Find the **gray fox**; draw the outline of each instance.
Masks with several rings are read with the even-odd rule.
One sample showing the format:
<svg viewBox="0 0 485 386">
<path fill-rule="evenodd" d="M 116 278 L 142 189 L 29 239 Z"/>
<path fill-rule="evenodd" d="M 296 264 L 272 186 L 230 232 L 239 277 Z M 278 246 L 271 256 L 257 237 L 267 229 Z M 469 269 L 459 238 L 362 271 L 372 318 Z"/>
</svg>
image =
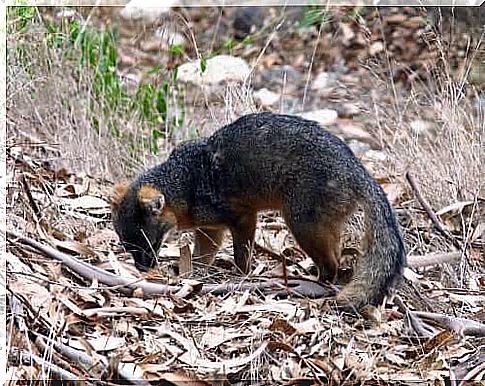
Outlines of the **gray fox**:
<svg viewBox="0 0 485 386">
<path fill-rule="evenodd" d="M 332 280 L 336 278 L 340 256 L 340 237 L 343 225 L 359 203 L 365 211 L 367 253 L 357 264 L 353 278 L 337 296 L 337 302 L 359 309 L 368 304 L 379 305 L 394 282 L 401 277 L 406 258 L 403 242 L 396 219 L 384 192 L 345 143 L 322 128 L 318 123 L 294 116 L 264 112 L 246 115 L 216 131 L 212 136 L 184 143 L 175 148 L 166 161 L 140 174 L 129 184 L 115 185 L 112 201 L 112 214 L 114 226 L 124 246 L 134 257 L 137 269 L 144 270 L 155 266 L 157 253 L 166 232 L 173 227 L 180 229 L 195 229 L 195 254 L 208 263 L 212 261 L 222 241 L 225 230 L 230 229 L 233 240 L 235 263 L 244 274 L 251 270 L 251 256 L 258 211 L 266 209 L 279 209 L 299 245 L 314 261 L 320 270 L 322 279 Z"/>
</svg>

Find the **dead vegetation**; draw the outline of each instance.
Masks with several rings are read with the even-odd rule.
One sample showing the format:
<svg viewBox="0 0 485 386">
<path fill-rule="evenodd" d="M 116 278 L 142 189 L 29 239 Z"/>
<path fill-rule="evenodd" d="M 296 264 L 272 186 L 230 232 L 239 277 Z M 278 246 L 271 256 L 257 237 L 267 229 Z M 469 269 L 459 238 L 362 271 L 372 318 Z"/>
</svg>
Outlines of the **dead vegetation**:
<svg viewBox="0 0 485 386">
<path fill-rule="evenodd" d="M 177 232 L 162 246 L 163 267 L 144 276 L 134 269 L 131 257 L 122 251 L 109 220 L 109 198 L 112 182 L 155 160 L 144 145 L 148 127 L 133 110 L 116 108 L 96 96 L 92 85 L 97 70 L 85 68 L 81 78 L 73 76 L 75 64 L 62 45 L 57 51 L 46 45 L 44 31 L 36 29 L 19 30 L 8 36 L 7 129 L 7 283 L 8 375 L 12 384 L 45 379 L 84 380 L 88 383 L 127 381 L 139 384 L 159 383 L 168 384 L 361 384 L 367 381 L 386 383 L 427 380 L 458 385 L 483 379 L 485 372 L 484 226 L 483 215 L 485 200 L 480 175 L 480 137 L 483 133 L 483 114 L 480 110 L 480 86 L 472 86 L 468 76 L 478 60 L 474 50 L 465 58 L 452 58 L 463 65 L 460 77 L 446 68 L 433 81 L 410 79 L 404 86 L 387 61 L 382 74 L 375 67 L 357 66 L 359 31 L 366 31 L 362 20 L 339 30 L 348 42 L 346 51 L 333 46 L 333 52 L 355 66 L 357 79 L 365 69 L 368 79 L 336 90 L 328 99 L 338 105 L 352 94 L 363 97 L 369 113 L 363 127 L 379 128 L 371 134 L 381 142 L 383 153 L 368 152 L 362 157 L 387 192 L 405 234 L 409 262 L 404 281 L 381 309 L 369 309 L 363 317 L 341 314 L 331 299 L 338 287 L 314 283 L 315 268 L 294 243 L 283 222 L 274 213 L 261 214 L 256 241 L 274 251 L 270 254 L 258 248 L 251 276 L 242 278 L 233 265 L 228 239 L 212 267 L 202 267 L 191 259 L 191 235 Z M 189 130 L 202 106 L 204 119 L 212 116 L 218 126 L 244 110 L 254 108 L 247 88 L 228 88 L 222 105 L 205 101 L 192 105 L 184 124 L 159 153 L 162 157 L 177 141 L 195 134 Z M 424 22 L 409 15 L 384 15 L 385 36 L 391 39 L 396 30 L 411 29 Z M 259 59 L 267 66 L 286 62 L 284 44 L 291 44 L 281 39 L 273 42 Z M 386 52 L 426 52 L 423 46 L 411 48 L 414 34 L 404 35 Z M 353 238 L 359 219 L 348 229 L 345 256 L 362 254 Z M 313 47 L 298 54 L 318 65 L 328 63 L 327 51 L 319 58 Z M 111 128 L 120 127 L 133 136 L 118 136 Z M 378 38 L 373 38 L 362 43 L 367 51 Z M 285 261 L 289 282 L 280 279 Z M 311 42 L 313 34 L 298 32 Z M 250 58 L 249 48 L 240 46 Z M 413 55 L 400 61 L 412 61 Z"/>
</svg>

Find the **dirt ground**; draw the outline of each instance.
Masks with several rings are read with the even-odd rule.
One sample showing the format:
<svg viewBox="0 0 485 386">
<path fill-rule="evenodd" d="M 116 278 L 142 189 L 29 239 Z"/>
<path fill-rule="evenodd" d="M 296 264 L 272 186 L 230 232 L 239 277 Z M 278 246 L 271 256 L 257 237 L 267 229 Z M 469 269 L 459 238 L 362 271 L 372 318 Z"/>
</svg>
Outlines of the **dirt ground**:
<svg viewBox="0 0 485 386">
<path fill-rule="evenodd" d="M 124 142 L 92 125 L 93 115 L 117 123 L 121 133 L 143 133 L 154 128 L 142 123 L 137 115 L 114 109 L 105 116 L 104 101 L 90 101 L 91 84 L 72 69 L 76 59 L 39 50 L 42 23 L 32 23 L 29 29 L 11 34 L 6 45 L 11 55 L 7 59 L 7 235 L 6 274 L 7 282 L 8 374 L 12 384 L 50 379 L 83 380 L 87 383 L 130 381 L 139 384 L 275 384 L 294 385 L 434 382 L 461 385 L 485 379 L 485 340 L 484 193 L 481 178 L 480 136 L 484 129 L 483 28 L 474 12 L 403 7 L 389 8 L 339 7 L 324 11 L 305 7 L 271 8 L 174 8 L 170 14 L 151 23 L 122 18 L 120 7 L 75 9 L 75 16 L 89 22 L 87 28 L 116 30 L 116 74 L 128 89 L 137 90 L 140 84 L 164 84 L 181 64 L 222 54 L 244 59 L 252 69 L 250 82 L 220 85 L 210 92 L 192 84 L 176 84 L 169 92 L 175 106 L 183 106 L 183 123 L 158 140 L 158 152 L 136 152 Z M 340 286 L 317 284 L 315 264 L 299 249 L 278 213 L 267 212 L 260 214 L 256 241 L 273 252 L 255 250 L 252 274 L 242 277 L 234 267 L 231 238 L 227 237 L 213 267 L 205 267 L 192 260 L 192 233 L 176 232 L 161 246 L 161 266 L 145 275 L 134 269 L 132 256 L 124 252 L 111 225 L 109 202 L 113 184 L 163 160 L 180 141 L 208 134 L 246 112 L 266 110 L 294 114 L 324 110 L 329 114 L 327 129 L 343 138 L 383 187 L 395 211 L 405 239 L 408 261 L 403 280 L 384 304 L 358 317 L 338 311 L 332 299 Z M 364 253 L 360 245 L 362 218 L 357 214 L 349 223 L 343 239 L 343 271 L 351 272 L 354 261 Z M 182 49 L 166 45 L 158 32 L 183 36 Z M 56 21 L 62 8 L 39 8 L 39 19 Z M 28 59 L 30 67 L 22 61 L 20 46 L 35 52 L 47 52 L 46 58 Z M 275 104 L 254 97 L 263 88 L 279 96 Z M 286 269 L 290 288 L 280 279 Z"/>
</svg>

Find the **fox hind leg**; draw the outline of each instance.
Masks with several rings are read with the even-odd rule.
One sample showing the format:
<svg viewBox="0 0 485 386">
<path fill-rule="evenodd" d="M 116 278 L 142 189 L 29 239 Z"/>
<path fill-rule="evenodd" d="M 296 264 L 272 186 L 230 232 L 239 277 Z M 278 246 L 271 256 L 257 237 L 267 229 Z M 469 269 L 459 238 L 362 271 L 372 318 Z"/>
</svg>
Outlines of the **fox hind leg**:
<svg viewBox="0 0 485 386">
<path fill-rule="evenodd" d="M 223 228 L 218 229 L 210 228 L 197 228 L 195 231 L 195 244 L 194 255 L 200 263 L 211 265 L 213 262 L 216 254 L 220 247 L 222 243 L 225 231 Z"/>
</svg>

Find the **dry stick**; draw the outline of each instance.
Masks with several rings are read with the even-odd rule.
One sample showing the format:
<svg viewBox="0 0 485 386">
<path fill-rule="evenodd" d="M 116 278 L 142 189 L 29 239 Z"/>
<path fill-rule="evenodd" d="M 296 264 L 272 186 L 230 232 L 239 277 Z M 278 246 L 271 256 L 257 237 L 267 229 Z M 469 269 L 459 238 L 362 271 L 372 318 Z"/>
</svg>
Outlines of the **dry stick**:
<svg viewBox="0 0 485 386">
<path fill-rule="evenodd" d="M 422 196 L 412 173 L 408 171 L 406 174 L 406 177 L 417 199 L 423 208 L 438 231 L 444 236 L 450 240 L 457 249 L 462 250 L 462 246 L 450 232 L 446 230 L 441 222 L 429 204 Z"/>
<path fill-rule="evenodd" d="M 458 262 L 461 258 L 462 254 L 461 252 L 451 252 L 447 253 L 433 253 L 419 256 L 417 255 L 407 256 L 407 265 L 412 268 L 424 267 L 434 265 L 446 263 Z"/>
<path fill-rule="evenodd" d="M 463 378 L 459 384 L 459 386 L 465 386 L 470 384 L 469 382 L 474 380 L 475 376 L 476 376 L 482 372 L 485 371 L 485 362 L 483 362 L 476 367 L 470 370 Z M 483 382 L 483 377 L 482 380 Z"/>
<path fill-rule="evenodd" d="M 105 356 L 98 354 L 96 358 L 91 357 L 83 351 L 76 349 L 34 332 L 36 338 L 40 343 L 40 345 L 47 346 L 47 343 L 51 345 L 58 352 L 67 358 L 74 362 L 79 363 L 85 368 L 88 368 L 91 373 L 96 366 L 99 366 L 102 372 L 108 370 L 108 360 Z M 133 378 L 132 371 L 126 369 L 123 362 L 120 362 L 116 368 L 118 375 L 127 380 L 132 381 L 136 381 L 136 385 L 142 385 L 149 386 L 149 383 L 143 380 Z M 95 377 L 99 377 L 100 374 L 98 370 Z"/>
<path fill-rule="evenodd" d="M 429 338 L 436 334 L 436 330 L 434 327 L 430 326 L 423 321 L 411 312 L 408 308 L 403 301 L 400 296 L 394 296 L 394 303 L 398 306 L 399 310 L 405 314 L 405 321 L 408 324 L 409 328 L 413 330 L 418 337 L 425 337 Z"/>
<path fill-rule="evenodd" d="M 79 376 L 80 368 L 73 368 L 71 363 L 79 363 L 76 361 L 72 361 L 69 363 L 55 350 L 51 346 L 47 345 L 46 341 L 39 336 L 35 337 L 35 342 L 39 349 L 44 353 L 44 357 L 48 356 L 47 360 L 51 363 L 60 367 L 61 368 L 74 374 L 73 370 L 76 370 L 76 374 Z M 99 378 L 99 375 L 95 376 Z M 86 373 L 83 374 L 86 376 Z M 85 368 L 82 370 L 86 370 Z"/>
<path fill-rule="evenodd" d="M 93 368 L 96 364 L 94 359 L 83 351 L 80 350 L 56 341 L 41 334 L 31 331 L 36 337 L 36 342 L 43 346 L 52 345 L 52 348 L 73 362 L 78 363 L 86 369 L 89 369 L 92 373 Z M 98 354 L 98 363 L 104 371 L 108 366 L 108 360 L 103 356 Z M 99 372 L 95 375 L 98 376 Z"/>
<path fill-rule="evenodd" d="M 155 283 L 149 283 L 144 281 L 134 284 L 132 280 L 124 278 L 101 269 L 79 260 L 61 252 L 50 246 L 42 244 L 34 240 L 11 231 L 7 231 L 7 236 L 33 248 L 45 255 L 54 259 L 60 261 L 73 271 L 78 274 L 90 280 L 96 280 L 108 286 L 119 286 L 118 290 L 123 293 L 130 296 L 135 289 L 141 288 L 146 296 L 158 294 L 166 294 L 175 292 L 179 289 L 178 287 Z"/>
<path fill-rule="evenodd" d="M 256 253 L 266 254 L 282 263 L 283 273 L 282 271 L 285 286 L 288 290 L 288 278 L 287 261 L 286 257 L 282 254 L 281 255 L 255 242 L 254 245 L 254 249 Z"/>
<path fill-rule="evenodd" d="M 29 204 L 33 210 L 36 221 L 38 224 L 42 224 L 42 215 L 40 210 L 37 204 L 33 198 L 30 188 L 25 177 L 25 174 L 22 174 L 21 179 L 21 183 L 27 197 Z"/>
<path fill-rule="evenodd" d="M 114 287 L 125 295 L 132 296 L 134 290 L 141 290 L 143 297 L 148 298 L 158 295 L 169 294 L 174 294 L 181 289 L 180 286 L 175 286 L 149 282 L 143 279 L 135 282 L 131 279 L 124 278 L 79 260 L 71 256 L 61 252 L 50 246 L 42 244 L 30 238 L 21 235 L 12 231 L 6 231 L 7 237 L 14 241 L 16 240 L 35 249 L 46 256 L 62 262 L 66 266 L 79 275 L 91 281 L 95 280 L 107 286 Z M 270 278 L 262 282 L 227 283 L 223 284 L 207 284 L 202 287 L 200 293 L 211 293 L 217 295 L 226 294 L 235 291 L 275 289 L 274 287 L 284 288 L 281 279 Z M 334 287 L 326 287 L 319 283 L 311 280 L 303 279 L 292 279 L 288 281 L 288 287 L 287 291 L 303 297 L 316 298 L 326 297 L 335 295 L 335 291 Z"/>
<path fill-rule="evenodd" d="M 452 331 L 459 334 L 468 335 L 478 337 L 485 337 L 485 324 L 472 320 L 464 318 L 455 317 L 443 314 L 424 312 L 415 311 L 411 311 L 411 313 L 422 319 L 426 319 L 438 323 Z"/>
<path fill-rule="evenodd" d="M 29 365 L 34 362 L 46 369 L 47 369 L 49 373 L 54 374 L 60 379 L 74 381 L 78 381 L 79 377 L 71 372 L 67 371 L 56 365 L 48 362 L 38 356 L 23 350 L 20 350 L 16 348 L 11 348 L 11 354 L 16 358 L 19 363 Z M 56 379 L 51 374 L 50 379 Z"/>
</svg>

